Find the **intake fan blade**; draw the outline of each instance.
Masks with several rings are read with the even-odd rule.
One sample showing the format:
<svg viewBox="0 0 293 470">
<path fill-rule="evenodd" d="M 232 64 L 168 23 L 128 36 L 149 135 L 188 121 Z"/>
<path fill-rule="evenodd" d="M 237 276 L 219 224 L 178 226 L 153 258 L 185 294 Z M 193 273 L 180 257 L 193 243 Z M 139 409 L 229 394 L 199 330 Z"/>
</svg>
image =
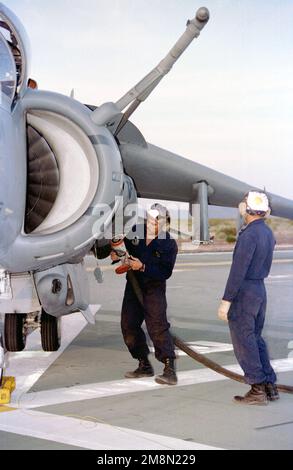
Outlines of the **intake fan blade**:
<svg viewBox="0 0 293 470">
<path fill-rule="evenodd" d="M 44 137 L 31 126 L 27 126 L 28 150 L 28 169 L 27 192 L 27 201 L 26 212 L 25 229 L 26 233 L 32 233 L 45 220 L 52 208 L 56 200 L 59 188 L 60 178 L 58 166 L 54 153 L 47 142 Z"/>
</svg>

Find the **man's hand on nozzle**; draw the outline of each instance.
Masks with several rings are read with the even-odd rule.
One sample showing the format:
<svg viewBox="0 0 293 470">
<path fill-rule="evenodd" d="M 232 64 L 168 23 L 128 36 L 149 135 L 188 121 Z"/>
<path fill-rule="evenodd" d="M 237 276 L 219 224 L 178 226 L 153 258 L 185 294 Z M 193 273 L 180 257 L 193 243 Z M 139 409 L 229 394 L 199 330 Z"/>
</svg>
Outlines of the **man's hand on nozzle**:
<svg viewBox="0 0 293 470">
<path fill-rule="evenodd" d="M 138 258 L 130 257 L 127 260 L 127 264 L 129 265 L 131 269 L 135 271 L 139 271 L 142 270 L 144 265 L 143 264 Z"/>
<path fill-rule="evenodd" d="M 223 300 L 222 300 L 219 307 L 218 311 L 218 315 L 219 319 L 223 321 L 228 322 L 228 314 L 231 306 L 231 302 Z"/>
<path fill-rule="evenodd" d="M 115 251 L 111 251 L 111 252 L 110 256 L 112 261 L 115 262 L 119 261 L 120 259 L 116 253 Z"/>
</svg>

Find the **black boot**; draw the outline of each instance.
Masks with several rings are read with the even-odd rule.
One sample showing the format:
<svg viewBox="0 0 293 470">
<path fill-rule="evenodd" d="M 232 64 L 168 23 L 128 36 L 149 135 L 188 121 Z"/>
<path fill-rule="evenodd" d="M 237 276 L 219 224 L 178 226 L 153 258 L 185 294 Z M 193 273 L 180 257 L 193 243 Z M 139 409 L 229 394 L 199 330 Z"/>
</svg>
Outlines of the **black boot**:
<svg viewBox="0 0 293 470">
<path fill-rule="evenodd" d="M 139 360 L 139 364 L 138 368 L 134 371 L 127 372 L 125 375 L 126 378 L 139 378 L 150 377 L 154 376 L 154 371 L 152 366 L 147 357 L 140 359 Z"/>
<path fill-rule="evenodd" d="M 266 405 L 268 404 L 266 391 L 265 388 L 265 384 L 253 384 L 251 387 L 250 391 L 244 396 L 236 396 L 234 397 L 234 401 L 238 403 L 250 405 Z"/>
<path fill-rule="evenodd" d="M 177 384 L 177 379 L 175 367 L 175 360 L 172 358 L 168 358 L 164 360 L 165 366 L 163 373 L 163 374 L 156 377 L 155 380 L 158 384 L 175 385 Z"/>
<path fill-rule="evenodd" d="M 265 385 L 265 389 L 268 401 L 275 401 L 279 399 L 279 393 L 276 385 L 271 383 L 266 383 Z"/>
</svg>

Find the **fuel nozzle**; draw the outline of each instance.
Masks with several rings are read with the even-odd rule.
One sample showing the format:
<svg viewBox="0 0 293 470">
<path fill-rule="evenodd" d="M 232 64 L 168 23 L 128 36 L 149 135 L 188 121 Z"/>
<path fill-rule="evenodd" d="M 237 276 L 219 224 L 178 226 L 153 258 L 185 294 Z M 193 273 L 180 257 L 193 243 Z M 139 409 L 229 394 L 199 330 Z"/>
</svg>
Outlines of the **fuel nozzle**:
<svg viewBox="0 0 293 470">
<path fill-rule="evenodd" d="M 130 257 L 124 242 L 124 237 L 122 234 L 121 236 L 113 238 L 111 243 L 112 251 L 118 256 L 119 260 L 122 264 L 115 269 L 116 274 L 123 274 L 127 272 L 131 269 L 129 265 L 128 266 L 127 261 Z M 114 264 L 119 261 L 114 261 L 113 264 Z"/>
</svg>

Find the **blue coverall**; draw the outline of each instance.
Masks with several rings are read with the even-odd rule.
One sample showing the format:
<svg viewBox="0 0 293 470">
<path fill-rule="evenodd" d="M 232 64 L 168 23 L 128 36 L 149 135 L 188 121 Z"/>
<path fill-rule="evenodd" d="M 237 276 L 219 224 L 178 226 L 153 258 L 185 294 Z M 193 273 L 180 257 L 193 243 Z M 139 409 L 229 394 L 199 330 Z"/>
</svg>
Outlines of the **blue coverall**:
<svg viewBox="0 0 293 470">
<path fill-rule="evenodd" d="M 267 300 L 264 280 L 269 274 L 271 268 L 274 248 L 276 243 L 272 232 L 263 219 L 257 219 L 240 231 L 234 252 L 232 265 L 223 299 L 232 303 L 228 315 L 229 324 L 234 351 L 237 359 L 245 374 L 245 379 L 247 384 L 276 383 L 276 376 L 270 362 L 265 340 L 261 337 L 264 324 Z"/>
<path fill-rule="evenodd" d="M 141 225 L 133 227 L 133 232 L 140 233 L 142 237 L 131 239 L 131 234 L 126 237 L 125 242 L 126 247 L 130 255 L 140 260 L 145 266 L 145 272 L 133 271 L 142 291 L 144 307 L 139 301 L 127 276 L 127 282 L 124 295 L 121 317 L 121 327 L 125 343 L 134 359 L 140 359 L 145 358 L 150 352 L 147 344 L 145 335 L 141 326 L 144 320 L 146 324 L 147 330 L 154 345 L 156 358 L 163 363 L 166 358 L 175 358 L 174 347 L 173 341 L 169 330 L 170 325 L 167 319 L 166 280 L 171 277 L 175 263 L 178 251 L 177 242 L 170 236 L 169 232 L 161 232 L 159 238 L 154 239 L 147 247 L 146 240 L 146 226 Z"/>
</svg>

